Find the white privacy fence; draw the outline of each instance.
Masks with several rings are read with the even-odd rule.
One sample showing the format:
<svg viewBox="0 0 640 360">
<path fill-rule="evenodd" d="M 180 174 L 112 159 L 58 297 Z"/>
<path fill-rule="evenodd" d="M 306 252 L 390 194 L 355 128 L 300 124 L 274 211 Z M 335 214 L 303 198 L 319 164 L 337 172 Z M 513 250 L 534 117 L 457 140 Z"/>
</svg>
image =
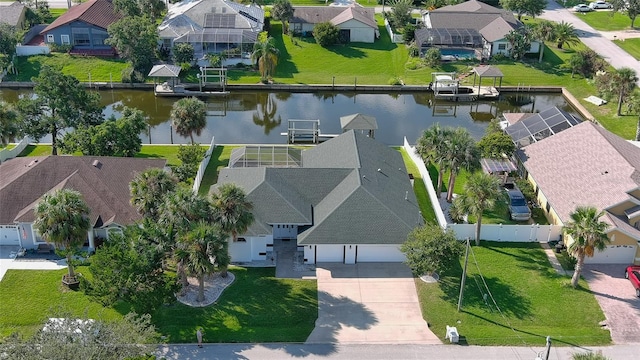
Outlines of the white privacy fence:
<svg viewBox="0 0 640 360">
<path fill-rule="evenodd" d="M 385 21 L 384 19 L 386 29 L 393 43 L 403 43 L 403 39 L 402 35 L 399 34 L 395 34 L 391 28 L 390 24 L 386 18 Z"/>
<path fill-rule="evenodd" d="M 215 148 L 215 137 L 212 138 L 209 149 L 207 150 L 203 159 L 200 164 L 196 175 L 194 180 L 193 189 L 194 193 L 198 193 L 202 180 L 204 174 L 210 160 L 212 152 Z"/>
<path fill-rule="evenodd" d="M 0 150 L 0 163 L 1 163 L 7 160 L 14 158 L 20 154 L 26 147 L 28 145 L 29 141 L 28 137 L 25 136 L 16 146 L 10 149 L 6 149 Z"/>
<path fill-rule="evenodd" d="M 516 225 L 490 224 L 482 224 L 480 238 L 484 240 L 510 242 L 547 242 L 550 240 L 559 240 L 562 233 L 562 226 L 556 225 L 542 225 L 538 224 Z M 475 224 L 460 224 L 448 223 L 439 202 L 427 169 L 421 157 L 415 153 L 415 148 L 410 145 L 405 136 L 403 147 L 417 167 L 422 178 L 436 216 L 438 223 L 441 227 L 453 230 L 458 239 L 475 238 Z"/>
<path fill-rule="evenodd" d="M 45 55 L 50 53 L 50 49 L 48 46 L 44 45 L 43 46 L 37 45 L 17 45 L 16 48 L 16 55 L 19 56 Z"/>
</svg>

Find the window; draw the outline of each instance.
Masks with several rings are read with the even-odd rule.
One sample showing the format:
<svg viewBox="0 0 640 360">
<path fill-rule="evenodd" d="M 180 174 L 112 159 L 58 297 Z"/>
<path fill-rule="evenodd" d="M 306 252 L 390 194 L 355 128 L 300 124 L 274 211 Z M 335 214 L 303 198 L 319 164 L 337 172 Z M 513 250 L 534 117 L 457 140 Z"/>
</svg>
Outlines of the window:
<svg viewBox="0 0 640 360">
<path fill-rule="evenodd" d="M 237 240 L 237 242 L 246 242 L 246 239 L 242 237 L 238 237 Z"/>
<path fill-rule="evenodd" d="M 54 43 L 55 41 L 54 35 L 52 34 L 48 34 L 47 37 L 47 43 Z"/>
<path fill-rule="evenodd" d="M 108 33 L 106 31 L 98 30 L 93 30 L 92 32 L 93 44 L 96 45 L 105 45 L 105 41 L 108 37 Z"/>
<path fill-rule="evenodd" d="M 500 43 L 502 44 L 498 44 L 498 50 L 506 50 L 506 44 L 504 43 Z"/>
<path fill-rule="evenodd" d="M 74 46 L 88 46 L 92 43 L 90 42 L 89 29 L 87 28 L 72 28 L 73 42 Z"/>
<path fill-rule="evenodd" d="M 546 212 L 549 213 L 550 211 L 550 204 L 548 201 L 546 204 Z"/>
<path fill-rule="evenodd" d="M 70 40 L 69 35 L 61 35 L 61 42 L 63 45 L 67 45 L 70 44 Z"/>
</svg>

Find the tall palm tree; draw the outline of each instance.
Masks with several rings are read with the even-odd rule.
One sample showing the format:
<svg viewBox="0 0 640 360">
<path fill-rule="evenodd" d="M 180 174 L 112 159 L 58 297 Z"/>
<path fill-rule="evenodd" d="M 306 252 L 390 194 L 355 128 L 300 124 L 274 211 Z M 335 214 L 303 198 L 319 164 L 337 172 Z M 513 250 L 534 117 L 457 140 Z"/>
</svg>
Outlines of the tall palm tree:
<svg viewBox="0 0 640 360">
<path fill-rule="evenodd" d="M 617 115 L 620 116 L 623 102 L 629 94 L 633 93 L 634 89 L 637 87 L 637 83 L 638 79 L 636 72 L 632 69 L 627 67 L 623 67 L 616 70 L 613 75 L 612 84 L 615 90 L 618 94 L 618 98 Z"/>
<path fill-rule="evenodd" d="M 451 202 L 453 198 L 453 191 L 457 175 L 462 170 L 472 171 L 480 167 L 480 151 L 468 130 L 464 128 L 456 128 L 449 137 L 449 141 L 446 142 L 445 155 L 445 163 L 447 168 L 450 172 L 447 195 L 447 201 Z"/>
<path fill-rule="evenodd" d="M 213 208 L 213 217 L 215 222 L 221 225 L 222 229 L 231 234 L 233 241 L 237 241 L 238 234 L 245 232 L 254 221 L 254 217 L 251 211 L 254 205 L 246 199 L 246 195 L 242 188 L 232 183 L 227 183 L 221 185 L 217 190 L 211 194 L 211 200 Z"/>
<path fill-rule="evenodd" d="M 228 243 L 226 240 L 226 234 L 219 226 L 209 224 L 204 221 L 200 221 L 180 238 L 176 251 L 176 256 L 183 265 L 185 271 L 198 279 L 199 285 L 199 289 L 197 299 L 198 303 L 204 301 L 204 280 L 206 276 L 212 274 L 215 270 L 216 263 L 221 260 L 225 262 L 222 266 L 229 265 L 225 261 L 229 258 L 228 253 Z"/>
<path fill-rule="evenodd" d="M 72 255 L 81 247 L 87 237 L 90 226 L 89 215 L 90 211 L 81 194 L 74 190 L 66 189 L 62 189 L 51 193 L 45 194 L 35 207 L 35 216 L 34 227 L 45 241 L 55 244 L 57 249 L 63 248 L 67 261 L 68 272 L 67 279 L 70 281 L 75 281 L 75 275 L 73 266 L 71 260 Z"/>
<path fill-rule="evenodd" d="M 6 146 L 10 140 L 18 135 L 19 131 L 17 124 L 18 115 L 17 111 L 13 107 L 13 106 L 3 101 L 0 101 L 0 145 Z"/>
<path fill-rule="evenodd" d="M 427 165 L 430 162 L 434 163 L 438 169 L 438 177 L 436 187 L 436 195 L 439 199 L 442 190 L 443 176 L 445 168 L 446 152 L 445 154 L 446 144 L 449 136 L 453 133 L 453 129 L 448 127 L 442 128 L 438 123 L 436 123 L 423 132 L 422 136 L 418 140 L 416 146 L 416 152 L 424 160 Z"/>
<path fill-rule="evenodd" d="M 576 288 L 583 268 L 585 256 L 592 257 L 596 250 L 601 251 L 605 249 L 606 245 L 609 241 L 606 231 L 609 225 L 599 219 L 604 215 L 604 211 L 599 211 L 594 207 L 579 206 L 570 216 L 572 221 L 564 228 L 567 235 L 571 237 L 568 248 L 568 252 L 577 259 L 574 273 L 571 281 L 571 285 Z"/>
<path fill-rule="evenodd" d="M 640 141 L 640 91 L 636 90 L 629 96 L 626 102 L 628 112 L 635 113 L 638 117 L 637 125 L 636 126 L 636 130 L 635 141 Z"/>
<path fill-rule="evenodd" d="M 177 185 L 177 179 L 172 175 L 162 169 L 152 168 L 136 175 L 129 185 L 131 197 L 130 203 L 137 209 L 138 213 L 155 221 L 159 219 L 161 206 L 165 195 L 174 191 Z"/>
<path fill-rule="evenodd" d="M 258 64 L 259 69 L 263 82 L 273 77 L 278 61 L 279 51 L 275 44 L 274 38 L 270 37 L 265 38 L 260 38 L 255 44 L 251 57 L 252 61 Z"/>
<path fill-rule="evenodd" d="M 557 45 L 557 49 L 562 49 L 565 44 L 569 46 L 578 44 L 580 41 L 573 24 L 562 21 L 554 26 L 553 34 L 553 38 Z"/>
<path fill-rule="evenodd" d="M 550 21 L 546 20 L 542 20 L 532 27 L 532 34 L 534 38 L 538 40 L 540 44 L 539 63 L 542 62 L 545 46 L 545 41 L 554 41 L 554 23 Z"/>
<path fill-rule="evenodd" d="M 185 137 L 189 136 L 191 140 L 191 144 L 194 144 L 193 134 L 200 135 L 206 126 L 206 104 L 202 101 L 194 97 L 183 98 L 175 102 L 172 107 L 170 114 L 170 118 L 172 122 L 173 127 L 178 134 Z"/>
<path fill-rule="evenodd" d="M 482 215 L 484 211 L 492 209 L 495 205 L 496 201 L 500 196 L 499 180 L 496 177 L 484 172 L 477 172 L 470 176 L 464 186 L 464 192 L 461 196 L 461 204 L 466 213 L 470 213 L 476 216 L 475 240 L 476 245 L 480 245 L 480 236 L 482 221 Z"/>
</svg>

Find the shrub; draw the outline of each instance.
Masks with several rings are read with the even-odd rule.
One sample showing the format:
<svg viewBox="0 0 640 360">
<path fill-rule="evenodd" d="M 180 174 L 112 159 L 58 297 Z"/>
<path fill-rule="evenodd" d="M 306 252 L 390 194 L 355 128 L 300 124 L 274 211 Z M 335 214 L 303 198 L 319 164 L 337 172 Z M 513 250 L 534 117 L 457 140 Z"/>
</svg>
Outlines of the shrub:
<svg viewBox="0 0 640 360">
<path fill-rule="evenodd" d="M 404 28 L 403 36 L 403 40 L 405 44 L 409 44 L 410 43 L 415 39 L 415 35 L 416 25 L 411 24 L 407 24 Z"/>
<path fill-rule="evenodd" d="M 60 45 L 62 44 L 49 43 L 49 47 L 51 51 L 51 52 L 60 53 L 69 53 L 71 50 L 73 45 L 67 44 Z"/>
<path fill-rule="evenodd" d="M 535 201 L 536 195 L 533 186 L 530 182 L 525 179 L 516 179 L 515 182 L 517 186 L 521 191 L 525 197 L 528 201 Z"/>
<path fill-rule="evenodd" d="M 412 43 L 408 48 L 408 53 L 410 57 L 419 57 L 420 53 L 420 50 L 415 43 Z"/>
<path fill-rule="evenodd" d="M 588 353 L 577 353 L 572 355 L 572 359 L 575 360 L 609 360 L 609 358 L 603 355 L 601 351 L 599 351 L 595 353 L 592 352 Z"/>
<path fill-rule="evenodd" d="M 185 72 L 189 71 L 192 67 L 192 64 L 188 62 L 182 62 L 184 63 L 179 63 L 179 65 L 181 69 L 181 71 Z"/>
<path fill-rule="evenodd" d="M 403 81 L 399 76 L 395 76 L 390 79 L 389 78 L 388 84 L 391 85 L 404 85 Z"/>
<path fill-rule="evenodd" d="M 124 69 L 123 68 L 122 73 L 121 72 L 122 77 L 121 81 L 124 83 L 143 83 L 145 80 L 145 76 L 140 72 L 136 70 L 131 66 L 128 67 Z"/>
<path fill-rule="evenodd" d="M 189 63 L 193 62 L 194 58 L 194 54 L 195 54 L 193 46 L 189 43 L 179 43 L 173 46 L 173 56 L 175 63 Z"/>
<path fill-rule="evenodd" d="M 333 45 L 337 43 L 339 38 L 339 28 L 328 21 L 323 23 L 320 23 L 315 26 L 313 31 L 313 35 L 316 41 L 320 46 L 325 47 Z"/>
<path fill-rule="evenodd" d="M 437 48 L 429 48 L 426 53 L 424 59 L 426 64 L 430 67 L 435 68 L 439 66 L 441 62 L 441 53 L 439 49 Z"/>
<path fill-rule="evenodd" d="M 406 241 L 401 247 L 401 251 L 406 254 L 406 263 L 416 275 L 420 275 L 447 270 L 453 264 L 458 261 L 464 250 L 464 246 L 456 238 L 452 230 L 444 230 L 439 225 L 428 224 L 424 226 L 416 228 L 409 234 Z"/>
</svg>

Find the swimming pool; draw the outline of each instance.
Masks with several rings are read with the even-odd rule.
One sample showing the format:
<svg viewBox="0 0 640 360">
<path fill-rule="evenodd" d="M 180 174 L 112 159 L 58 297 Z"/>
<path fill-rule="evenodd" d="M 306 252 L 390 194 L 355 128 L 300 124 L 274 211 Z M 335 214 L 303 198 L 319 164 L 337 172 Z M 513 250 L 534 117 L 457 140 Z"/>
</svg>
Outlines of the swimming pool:
<svg viewBox="0 0 640 360">
<path fill-rule="evenodd" d="M 475 59 L 475 51 L 471 49 L 459 48 L 440 48 L 441 55 L 444 56 L 451 56 L 456 57 L 459 59 Z"/>
</svg>

